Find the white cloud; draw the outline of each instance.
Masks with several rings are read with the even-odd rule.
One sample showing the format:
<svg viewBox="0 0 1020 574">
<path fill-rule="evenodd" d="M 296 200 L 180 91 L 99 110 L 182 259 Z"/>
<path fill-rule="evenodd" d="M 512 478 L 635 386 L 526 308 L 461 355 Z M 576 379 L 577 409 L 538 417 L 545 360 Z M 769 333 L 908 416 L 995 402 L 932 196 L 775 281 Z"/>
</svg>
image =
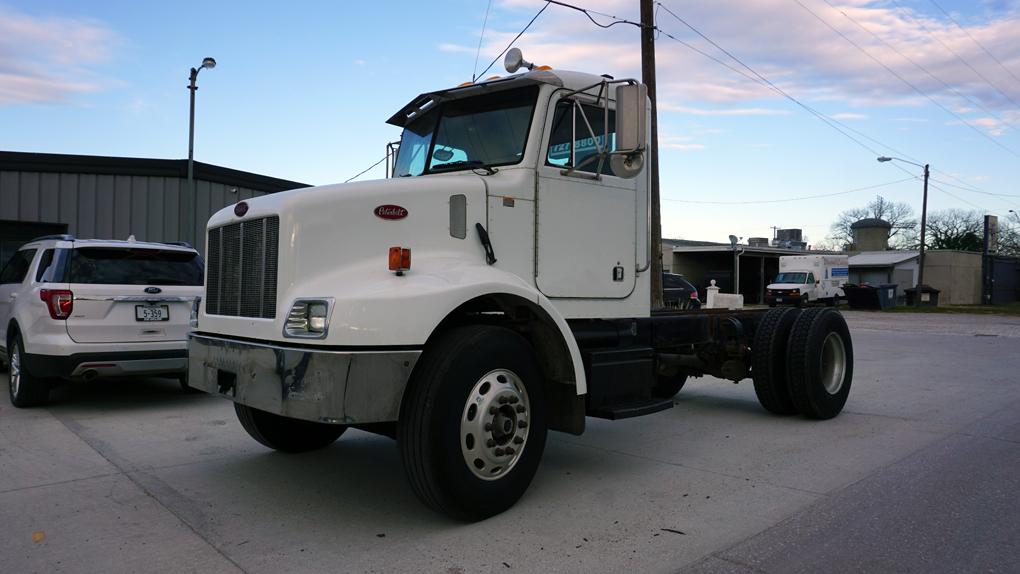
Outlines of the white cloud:
<svg viewBox="0 0 1020 574">
<path fill-rule="evenodd" d="M 838 120 L 863 120 L 868 118 L 869 116 L 862 114 L 858 113 L 846 112 L 838 113 L 829 116 Z"/>
<path fill-rule="evenodd" d="M 988 47 L 1009 68 L 1020 71 L 1020 42 L 1016 42 L 1016 31 L 1020 26 L 1020 8 L 1016 4 L 963 21 L 966 33 L 947 20 L 878 0 L 833 0 L 836 10 L 817 0 L 802 0 L 806 6 L 909 82 L 951 109 L 976 107 L 971 99 L 998 113 L 1016 107 L 1009 99 L 1020 103 L 1020 84 L 1007 76 L 966 34 Z M 669 8 L 787 92 L 805 101 L 833 100 L 868 106 L 927 106 L 931 103 L 806 11 L 790 0 L 717 0 L 713 2 L 670 3 Z M 637 31 L 627 24 L 600 30 L 578 12 L 552 4 L 517 43 L 529 60 L 569 69 L 582 69 L 634 77 L 640 77 L 640 54 Z M 773 91 L 710 60 L 661 34 L 656 53 L 660 107 L 688 102 L 735 104 L 783 99 Z M 505 0 L 499 6 L 505 13 L 491 25 L 482 52 L 492 57 L 501 50 L 544 3 L 539 0 Z M 662 9 L 657 18 L 661 29 L 744 72 L 751 73 L 703 40 Z M 633 20 L 639 20 L 637 3 L 627 0 L 591 0 L 583 4 L 590 9 Z M 988 84 L 941 45 L 940 40 L 994 83 Z M 897 54 L 897 50 L 935 75 L 936 80 Z"/>
<path fill-rule="evenodd" d="M 681 113 L 686 115 L 701 116 L 735 116 L 758 115 L 787 115 L 792 113 L 786 110 L 753 107 L 751 108 L 698 108 L 687 106 L 666 103 L 658 104 L 658 110 L 660 111 Z"/>
<path fill-rule="evenodd" d="M 99 90 L 101 86 L 92 71 L 93 67 L 108 61 L 118 37 L 103 24 L 87 19 L 35 17 L 0 6 L 0 105 L 27 103 L 52 103 L 65 101 L 73 95 Z"/>
</svg>

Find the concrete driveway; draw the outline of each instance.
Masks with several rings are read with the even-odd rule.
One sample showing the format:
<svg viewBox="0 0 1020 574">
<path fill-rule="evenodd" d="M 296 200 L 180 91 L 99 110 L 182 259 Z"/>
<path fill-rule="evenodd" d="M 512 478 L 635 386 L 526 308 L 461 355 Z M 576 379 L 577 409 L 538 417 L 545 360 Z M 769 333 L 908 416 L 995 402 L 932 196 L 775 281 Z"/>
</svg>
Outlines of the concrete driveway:
<svg viewBox="0 0 1020 574">
<path fill-rule="evenodd" d="M 707 378 L 689 382 L 671 410 L 649 417 L 613 422 L 590 419 L 584 437 L 552 433 L 540 471 L 526 496 L 510 511 L 478 524 L 457 524 L 420 506 L 405 482 L 394 441 L 352 430 L 324 451 L 300 455 L 277 454 L 259 446 L 243 432 L 228 401 L 204 395 L 183 395 L 174 381 L 157 379 L 84 384 L 56 390 L 50 407 L 21 411 L 0 400 L 0 565 L 3 572 L 621 572 L 900 572 L 1019 571 L 1020 563 L 1020 319 L 991 316 L 848 314 L 856 349 L 854 386 L 844 414 L 828 422 L 770 416 L 758 406 L 749 381 L 738 385 Z"/>
</svg>

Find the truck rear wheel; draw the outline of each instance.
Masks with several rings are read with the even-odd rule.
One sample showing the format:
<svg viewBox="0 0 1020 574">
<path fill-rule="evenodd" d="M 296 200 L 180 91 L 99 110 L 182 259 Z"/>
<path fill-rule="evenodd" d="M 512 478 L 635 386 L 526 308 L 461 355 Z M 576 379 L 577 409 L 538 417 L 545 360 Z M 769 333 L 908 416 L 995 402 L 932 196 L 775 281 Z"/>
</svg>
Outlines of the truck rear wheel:
<svg viewBox="0 0 1020 574">
<path fill-rule="evenodd" d="M 275 450 L 291 453 L 299 453 L 323 448 L 335 442 L 348 428 L 344 425 L 326 424 L 286 417 L 253 408 L 239 403 L 234 403 L 235 409 L 239 422 L 252 438 L 265 446 Z"/>
<path fill-rule="evenodd" d="M 837 416 L 845 405 L 851 386 L 853 371 L 853 353 L 852 342 L 847 324 L 840 313 L 831 309 L 820 308 L 804 311 L 794 324 L 789 339 L 788 371 L 790 394 L 797 409 L 803 415 L 818 419 L 828 419 Z"/>
<path fill-rule="evenodd" d="M 402 407 L 397 436 L 405 470 L 413 491 L 427 506 L 458 519 L 472 521 L 486 518 L 507 510 L 522 496 L 533 478 L 544 450 L 546 435 L 545 403 L 542 388 L 542 376 L 529 343 L 514 331 L 494 326 L 467 326 L 450 331 L 428 347 L 416 367 Z"/>
<path fill-rule="evenodd" d="M 752 350 L 752 376 L 755 392 L 762 407 L 772 413 L 779 415 L 789 415 L 798 413 L 790 394 L 787 376 L 787 346 L 789 335 L 794 324 L 801 313 L 798 309 L 788 308 L 778 308 L 767 311 L 755 334 Z"/>
</svg>

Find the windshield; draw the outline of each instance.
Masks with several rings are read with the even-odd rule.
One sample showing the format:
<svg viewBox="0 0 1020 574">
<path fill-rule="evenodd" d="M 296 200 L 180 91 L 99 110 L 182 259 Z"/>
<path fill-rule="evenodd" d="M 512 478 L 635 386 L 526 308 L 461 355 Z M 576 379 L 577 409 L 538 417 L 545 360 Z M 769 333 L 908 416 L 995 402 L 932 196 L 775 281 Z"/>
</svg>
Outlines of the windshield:
<svg viewBox="0 0 1020 574">
<path fill-rule="evenodd" d="M 394 177 L 404 177 L 443 172 L 516 164 L 522 159 L 538 92 L 537 85 L 444 102 L 404 128 L 394 168 Z"/>
<path fill-rule="evenodd" d="M 798 284 L 806 284 L 807 273 L 792 273 L 788 272 L 786 273 L 779 273 L 775 279 L 775 283 Z"/>
</svg>

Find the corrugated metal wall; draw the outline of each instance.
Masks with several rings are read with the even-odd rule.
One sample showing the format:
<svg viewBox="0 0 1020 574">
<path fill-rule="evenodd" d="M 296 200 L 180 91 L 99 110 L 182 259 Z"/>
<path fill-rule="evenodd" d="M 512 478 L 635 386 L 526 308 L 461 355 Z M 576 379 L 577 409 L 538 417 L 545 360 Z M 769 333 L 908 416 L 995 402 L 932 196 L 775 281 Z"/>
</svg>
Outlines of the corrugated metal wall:
<svg viewBox="0 0 1020 574">
<path fill-rule="evenodd" d="M 132 234 L 140 241 L 179 241 L 183 237 L 196 243 L 200 251 L 204 252 L 205 223 L 214 212 L 237 201 L 265 195 L 260 191 L 196 179 L 194 231 L 190 234 L 182 233 L 185 224 L 180 212 L 182 196 L 188 186 L 185 178 L 166 177 L 63 173 L 45 173 L 25 171 L 0 171 L 0 220 L 9 220 L 68 224 L 68 232 L 80 238 L 125 239 Z"/>
</svg>

